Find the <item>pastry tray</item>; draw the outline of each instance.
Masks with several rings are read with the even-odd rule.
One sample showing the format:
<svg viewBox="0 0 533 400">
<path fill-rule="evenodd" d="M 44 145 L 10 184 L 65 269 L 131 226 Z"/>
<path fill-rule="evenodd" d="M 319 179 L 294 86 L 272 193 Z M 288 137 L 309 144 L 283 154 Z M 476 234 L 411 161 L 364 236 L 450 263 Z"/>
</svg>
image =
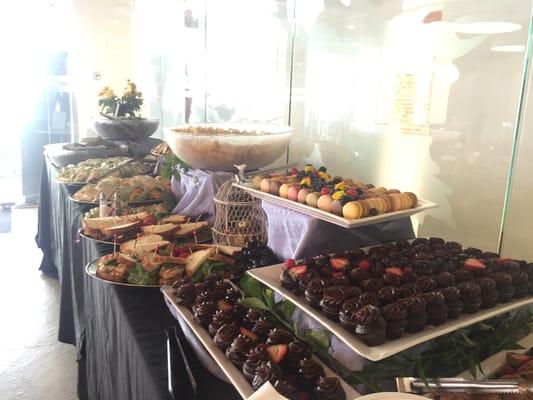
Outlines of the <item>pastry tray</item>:
<svg viewBox="0 0 533 400">
<path fill-rule="evenodd" d="M 257 190 L 245 185 L 237 183 L 233 183 L 233 185 L 247 192 L 254 197 L 264 200 L 276 205 L 284 207 L 321 220 L 347 228 L 355 228 L 367 225 L 390 221 L 411 216 L 420 212 L 439 207 L 439 205 L 430 201 L 419 199 L 416 207 L 399 211 L 386 213 L 385 214 L 357 219 L 347 219 L 338 215 L 315 208 L 308 205 L 289 200 L 275 195 Z"/>
<path fill-rule="evenodd" d="M 225 355 L 223 351 L 218 348 L 214 343 L 208 332 L 196 323 L 190 310 L 184 306 L 178 305 L 170 287 L 165 287 L 161 290 L 166 299 L 168 304 L 174 308 L 185 321 L 190 328 L 195 334 L 199 340 L 216 363 L 221 369 L 242 397 L 247 400 L 255 391 L 245 378 L 241 371 L 238 370 Z M 346 399 L 349 400 L 361 397 L 358 392 L 341 379 L 341 384 L 346 393 Z M 337 376 L 333 371 L 323 364 L 317 359 L 323 366 L 327 376 Z"/>
<path fill-rule="evenodd" d="M 421 332 L 411 334 L 406 333 L 399 339 L 387 341 L 383 345 L 372 347 L 366 345 L 353 334 L 345 330 L 340 324 L 329 319 L 319 311 L 309 305 L 303 296 L 298 296 L 282 287 L 280 280 L 283 264 L 248 270 L 247 273 L 290 301 L 312 318 L 318 322 L 336 336 L 356 353 L 369 360 L 376 361 L 386 358 L 410 348 L 456 330 L 525 306 L 533 303 L 533 296 L 498 305 L 492 308 L 480 311 L 473 314 L 463 314 L 456 320 L 450 320 L 441 326 L 428 326 Z"/>
</svg>

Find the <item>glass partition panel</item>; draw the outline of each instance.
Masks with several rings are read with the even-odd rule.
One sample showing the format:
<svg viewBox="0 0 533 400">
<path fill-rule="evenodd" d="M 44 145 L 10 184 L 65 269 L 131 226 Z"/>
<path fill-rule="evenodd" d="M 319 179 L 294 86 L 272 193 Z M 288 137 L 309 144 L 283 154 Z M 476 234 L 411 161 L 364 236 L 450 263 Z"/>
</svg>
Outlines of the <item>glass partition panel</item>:
<svg viewBox="0 0 533 400">
<path fill-rule="evenodd" d="M 380 1 L 324 0 L 296 0 L 295 10 L 296 22 L 291 121 L 297 136 L 290 149 L 290 161 L 307 161 L 326 166 L 335 174 L 357 177 L 374 184 L 416 192 L 420 197 L 440 203 L 440 208 L 413 218 L 419 236 L 440 236 L 490 250 L 497 248 L 521 84 L 524 53 L 509 53 L 527 44 L 531 2 L 498 0 L 478 1 L 384 0 Z"/>
</svg>

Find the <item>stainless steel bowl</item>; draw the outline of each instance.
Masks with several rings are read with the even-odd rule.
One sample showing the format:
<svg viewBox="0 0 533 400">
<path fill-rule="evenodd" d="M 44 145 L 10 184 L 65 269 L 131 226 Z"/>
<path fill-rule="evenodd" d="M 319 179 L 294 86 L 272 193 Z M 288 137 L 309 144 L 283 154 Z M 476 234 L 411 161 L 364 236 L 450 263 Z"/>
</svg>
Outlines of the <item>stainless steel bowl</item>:
<svg viewBox="0 0 533 400">
<path fill-rule="evenodd" d="M 247 164 L 247 170 L 253 170 L 266 166 L 278 159 L 287 150 L 293 131 L 291 127 L 283 125 L 251 123 L 201 123 L 203 124 L 183 125 L 165 131 L 165 140 L 175 155 L 194 168 L 216 171 L 236 172 L 234 165 L 239 164 Z M 198 132 L 184 132 L 192 127 L 198 128 Z M 204 129 L 219 130 L 215 132 L 204 133 Z"/>
</svg>

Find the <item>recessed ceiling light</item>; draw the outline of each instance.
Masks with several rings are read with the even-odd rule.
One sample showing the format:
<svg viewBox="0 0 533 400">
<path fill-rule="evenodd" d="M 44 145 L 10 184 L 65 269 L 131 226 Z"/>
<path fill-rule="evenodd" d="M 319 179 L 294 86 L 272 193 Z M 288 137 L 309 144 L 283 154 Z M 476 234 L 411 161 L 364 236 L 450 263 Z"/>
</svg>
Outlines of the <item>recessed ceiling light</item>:
<svg viewBox="0 0 533 400">
<path fill-rule="evenodd" d="M 458 33 L 481 34 L 489 34 L 502 33 L 513 32 L 518 30 L 522 28 L 521 24 L 509 22 L 489 21 L 482 21 L 478 22 L 454 23 L 453 26 L 453 30 Z"/>
<path fill-rule="evenodd" d="M 524 52 L 525 50 L 525 45 L 498 45 L 496 46 L 492 46 L 490 50 L 496 52 L 511 52 L 515 53 Z"/>
</svg>

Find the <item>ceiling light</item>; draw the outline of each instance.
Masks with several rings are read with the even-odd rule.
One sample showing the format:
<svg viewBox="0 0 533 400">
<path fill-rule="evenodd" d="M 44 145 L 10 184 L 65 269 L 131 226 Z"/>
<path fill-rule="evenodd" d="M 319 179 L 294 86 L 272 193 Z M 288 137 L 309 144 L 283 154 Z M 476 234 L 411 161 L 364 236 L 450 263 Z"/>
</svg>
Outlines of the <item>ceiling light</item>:
<svg viewBox="0 0 533 400">
<path fill-rule="evenodd" d="M 498 45 L 496 46 L 492 46 L 490 50 L 496 52 L 508 52 L 517 53 L 524 52 L 525 50 L 525 45 Z"/>
<path fill-rule="evenodd" d="M 521 24 L 509 22 L 489 21 L 485 21 L 481 22 L 453 23 L 453 30 L 458 33 L 479 34 L 491 34 L 513 32 L 518 30 L 522 28 Z"/>
</svg>

